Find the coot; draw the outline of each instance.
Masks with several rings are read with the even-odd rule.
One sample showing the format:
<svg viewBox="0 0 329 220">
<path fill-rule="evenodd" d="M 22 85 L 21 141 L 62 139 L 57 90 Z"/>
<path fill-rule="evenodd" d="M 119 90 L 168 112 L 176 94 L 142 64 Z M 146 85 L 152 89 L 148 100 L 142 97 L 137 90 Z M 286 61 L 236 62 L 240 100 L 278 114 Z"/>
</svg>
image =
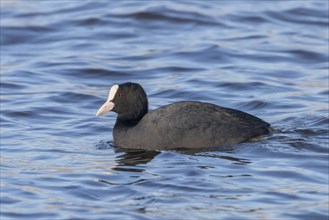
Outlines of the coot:
<svg viewBox="0 0 329 220">
<path fill-rule="evenodd" d="M 148 101 L 147 96 L 142 86 L 136 83 L 127 82 L 119 85 L 115 85 L 111 87 L 107 101 L 99 109 L 95 115 L 98 116 L 110 111 L 114 111 L 118 114 L 113 131 L 114 144 L 118 147 L 151 150 L 156 150 L 186 148 L 203 148 L 224 146 L 236 144 L 270 132 L 270 125 L 262 120 L 250 114 L 237 110 L 223 107 L 208 103 L 193 101 L 184 101 L 166 105 L 152 111 L 148 111 Z"/>
</svg>

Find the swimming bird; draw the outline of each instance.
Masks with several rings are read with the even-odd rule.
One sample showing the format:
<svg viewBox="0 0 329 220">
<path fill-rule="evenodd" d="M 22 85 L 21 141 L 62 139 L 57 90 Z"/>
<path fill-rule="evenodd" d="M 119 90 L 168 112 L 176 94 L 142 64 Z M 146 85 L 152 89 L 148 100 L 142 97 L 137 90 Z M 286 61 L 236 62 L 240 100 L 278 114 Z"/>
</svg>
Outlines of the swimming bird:
<svg viewBox="0 0 329 220">
<path fill-rule="evenodd" d="M 183 101 L 163 106 L 151 111 L 148 110 L 148 101 L 147 96 L 142 86 L 136 83 L 129 82 L 118 85 L 114 85 L 111 87 L 107 101 L 97 110 L 96 117 L 111 111 L 117 113 L 116 121 L 113 130 L 114 143 L 116 147 L 150 150 L 184 149 L 199 148 L 218 147 L 231 145 L 246 141 L 258 136 L 267 134 L 271 131 L 270 124 L 250 114 L 237 110 L 223 107 L 210 103 L 195 101 Z"/>
</svg>

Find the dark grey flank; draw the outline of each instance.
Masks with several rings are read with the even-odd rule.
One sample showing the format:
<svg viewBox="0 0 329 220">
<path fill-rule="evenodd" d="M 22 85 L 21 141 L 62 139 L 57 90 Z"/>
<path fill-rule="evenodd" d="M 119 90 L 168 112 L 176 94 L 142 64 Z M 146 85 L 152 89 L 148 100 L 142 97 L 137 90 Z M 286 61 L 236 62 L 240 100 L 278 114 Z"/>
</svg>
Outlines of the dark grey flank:
<svg viewBox="0 0 329 220">
<path fill-rule="evenodd" d="M 270 133 L 270 124 L 252 115 L 238 110 L 222 107 L 208 103 L 192 101 L 177 102 L 172 104 L 166 105 L 152 111 L 148 112 L 148 105 L 147 96 L 143 88 L 139 84 L 130 82 L 119 85 L 119 88 L 113 100 L 115 106 L 112 111 L 118 113 L 117 119 L 113 131 L 114 142 L 117 147 L 153 150 L 187 148 L 200 148 L 217 147 L 231 145 L 246 141 L 258 136 Z"/>
</svg>

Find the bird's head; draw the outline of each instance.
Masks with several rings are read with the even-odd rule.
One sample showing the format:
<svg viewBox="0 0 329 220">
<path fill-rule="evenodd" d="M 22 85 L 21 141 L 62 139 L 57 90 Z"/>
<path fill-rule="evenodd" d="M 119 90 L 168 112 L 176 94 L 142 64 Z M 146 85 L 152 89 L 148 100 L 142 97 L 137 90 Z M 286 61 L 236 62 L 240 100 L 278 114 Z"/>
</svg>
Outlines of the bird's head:
<svg viewBox="0 0 329 220">
<path fill-rule="evenodd" d="M 138 122 L 148 111 L 148 103 L 147 96 L 142 86 L 136 83 L 127 82 L 122 84 L 112 86 L 109 92 L 109 95 L 107 100 L 99 109 L 96 114 L 97 117 L 111 111 L 118 113 L 118 120 L 125 122 Z"/>
</svg>

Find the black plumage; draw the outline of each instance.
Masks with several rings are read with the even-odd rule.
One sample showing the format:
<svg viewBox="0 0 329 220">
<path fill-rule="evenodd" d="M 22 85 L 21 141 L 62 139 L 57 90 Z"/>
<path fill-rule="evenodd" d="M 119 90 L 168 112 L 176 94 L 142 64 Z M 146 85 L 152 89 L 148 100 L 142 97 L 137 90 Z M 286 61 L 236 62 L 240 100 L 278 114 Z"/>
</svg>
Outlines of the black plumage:
<svg viewBox="0 0 329 220">
<path fill-rule="evenodd" d="M 190 101 L 178 102 L 164 106 L 149 112 L 148 107 L 147 95 L 142 87 L 136 83 L 124 83 L 119 86 L 112 100 L 107 100 L 114 104 L 112 111 L 118 113 L 117 119 L 113 131 L 113 136 L 116 147 L 131 148 L 153 150 L 169 149 L 188 148 L 197 148 L 218 147 L 236 144 L 270 132 L 270 124 L 250 114 L 238 110 L 222 107 L 209 103 Z"/>
</svg>

